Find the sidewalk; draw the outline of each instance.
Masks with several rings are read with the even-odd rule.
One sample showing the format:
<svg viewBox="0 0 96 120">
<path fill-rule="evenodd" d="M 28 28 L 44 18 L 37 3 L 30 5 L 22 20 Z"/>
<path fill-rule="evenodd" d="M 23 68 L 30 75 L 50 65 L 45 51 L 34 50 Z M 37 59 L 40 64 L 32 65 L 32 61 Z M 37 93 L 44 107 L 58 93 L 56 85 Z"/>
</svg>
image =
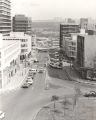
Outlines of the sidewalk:
<svg viewBox="0 0 96 120">
<path fill-rule="evenodd" d="M 92 85 L 96 85 L 96 82 L 94 81 L 92 81 L 84 79 L 81 78 L 77 72 L 76 74 L 76 70 L 75 72 L 74 68 L 71 67 L 70 69 L 70 66 L 65 66 L 63 69 L 66 73 L 69 79 L 69 80 L 73 80 L 81 83 L 84 83 Z"/>
<path fill-rule="evenodd" d="M 17 89 L 19 87 L 20 87 L 26 77 L 28 73 L 29 69 L 27 66 L 27 68 L 23 68 L 22 65 L 19 70 L 17 72 L 10 80 L 10 81 L 4 88 L 0 89 L 0 93 L 6 92 Z"/>
</svg>

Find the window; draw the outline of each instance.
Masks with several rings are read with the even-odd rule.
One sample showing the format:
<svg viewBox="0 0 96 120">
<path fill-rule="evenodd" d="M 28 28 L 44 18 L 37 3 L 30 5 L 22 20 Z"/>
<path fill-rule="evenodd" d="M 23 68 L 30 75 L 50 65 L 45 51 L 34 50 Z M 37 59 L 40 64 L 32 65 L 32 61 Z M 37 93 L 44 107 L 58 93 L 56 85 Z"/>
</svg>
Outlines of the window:
<svg viewBox="0 0 96 120">
<path fill-rule="evenodd" d="M 27 47 L 29 45 L 25 44 L 21 44 L 21 47 Z"/>
<path fill-rule="evenodd" d="M 2 72 L 0 70 L 0 78 L 2 78 Z"/>
</svg>

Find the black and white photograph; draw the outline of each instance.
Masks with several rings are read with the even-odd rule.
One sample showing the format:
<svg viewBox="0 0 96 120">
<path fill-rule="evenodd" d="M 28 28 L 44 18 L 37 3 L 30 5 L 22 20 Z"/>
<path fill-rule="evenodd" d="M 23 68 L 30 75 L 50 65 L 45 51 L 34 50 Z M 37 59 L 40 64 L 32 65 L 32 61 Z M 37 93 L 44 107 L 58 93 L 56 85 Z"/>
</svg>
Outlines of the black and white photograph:
<svg viewBox="0 0 96 120">
<path fill-rule="evenodd" d="M 0 120 L 96 120 L 96 0 L 0 0 Z"/>
</svg>

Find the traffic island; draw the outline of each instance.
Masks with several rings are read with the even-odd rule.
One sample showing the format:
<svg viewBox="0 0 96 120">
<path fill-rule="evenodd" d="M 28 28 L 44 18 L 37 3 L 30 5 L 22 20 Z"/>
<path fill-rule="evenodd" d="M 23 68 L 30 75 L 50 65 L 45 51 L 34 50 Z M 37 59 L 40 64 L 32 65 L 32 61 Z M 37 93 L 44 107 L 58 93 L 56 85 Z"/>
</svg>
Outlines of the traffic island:
<svg viewBox="0 0 96 120">
<path fill-rule="evenodd" d="M 40 110 L 35 117 L 35 120 L 49 120 L 51 119 L 56 120 L 60 119 L 58 120 L 65 120 L 63 119 L 72 120 L 94 120 L 96 117 L 96 101 L 95 103 L 94 98 L 90 98 L 92 99 L 83 97 L 72 96 L 66 97 L 68 96 L 64 96 L 63 99 L 57 101 L 55 98 L 54 101 L 48 105 L 47 105 L 40 109 Z"/>
</svg>

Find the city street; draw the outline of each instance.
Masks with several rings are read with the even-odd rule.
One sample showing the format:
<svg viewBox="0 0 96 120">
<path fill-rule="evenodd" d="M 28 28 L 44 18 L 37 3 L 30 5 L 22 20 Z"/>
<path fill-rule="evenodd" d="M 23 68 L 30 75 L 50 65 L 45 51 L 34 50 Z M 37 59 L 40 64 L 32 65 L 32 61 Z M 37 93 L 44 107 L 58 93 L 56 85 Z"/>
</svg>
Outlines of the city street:
<svg viewBox="0 0 96 120">
<path fill-rule="evenodd" d="M 45 76 L 45 72 L 43 73 L 36 73 L 36 75 L 34 79 L 34 84 L 28 88 L 18 88 L 17 90 L 5 93 L 6 94 L 1 94 L 0 99 L 0 109 L 5 112 L 5 116 L 4 120 L 32 120 L 32 119 L 38 110 L 42 107 L 47 104 L 51 101 L 51 96 L 54 95 L 62 96 L 70 94 L 74 94 L 74 87 L 76 84 L 76 83 L 71 81 L 71 82 L 66 80 L 62 80 L 54 78 L 51 78 L 48 91 L 44 88 L 46 88 Z M 37 58 L 39 61 L 39 63 L 34 63 L 37 64 L 39 67 L 43 66 L 44 62 L 45 64 L 47 60 L 48 53 L 45 52 L 41 52 L 37 54 Z M 85 86 L 81 86 L 81 88 L 86 89 Z"/>
</svg>

